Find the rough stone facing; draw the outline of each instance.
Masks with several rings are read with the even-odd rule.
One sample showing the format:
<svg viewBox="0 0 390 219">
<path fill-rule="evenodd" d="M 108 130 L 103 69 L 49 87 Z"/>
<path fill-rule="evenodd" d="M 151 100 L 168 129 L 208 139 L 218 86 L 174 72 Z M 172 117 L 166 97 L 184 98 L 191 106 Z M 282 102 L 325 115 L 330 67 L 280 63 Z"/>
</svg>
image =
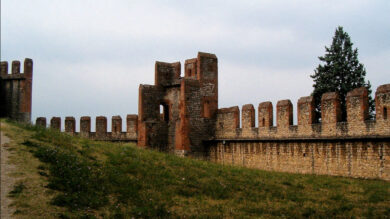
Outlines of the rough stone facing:
<svg viewBox="0 0 390 219">
<path fill-rule="evenodd" d="M 234 106 L 236 107 L 224 108 L 218 110 L 216 125 L 216 138 L 236 138 L 237 134 L 237 129 L 239 129 L 240 125 L 240 112 L 238 106 Z"/>
<path fill-rule="evenodd" d="M 340 122 L 341 114 L 339 97 L 338 93 L 325 93 L 322 98 L 322 121 L 318 122 L 314 116 L 314 106 L 312 97 L 304 97 L 300 98 L 297 105 L 298 117 L 298 126 L 293 126 L 292 121 L 292 103 L 288 100 L 279 101 L 277 105 L 277 127 L 272 126 L 272 103 L 264 102 L 259 105 L 259 124 L 258 133 L 246 132 L 247 125 L 244 124 L 248 121 L 243 118 L 243 128 L 239 127 L 233 116 L 227 116 L 225 109 L 219 111 L 217 117 L 215 140 L 206 142 L 209 148 L 209 156 L 210 160 L 224 164 L 242 165 L 247 167 L 278 171 L 334 175 L 367 178 L 378 178 L 390 180 L 390 124 L 388 109 L 390 105 L 390 85 L 381 85 L 376 92 L 376 120 L 368 120 L 368 97 L 366 88 L 357 88 L 347 94 L 347 122 Z"/>
<path fill-rule="evenodd" d="M 311 95 L 307 97 L 301 97 L 298 101 L 297 111 L 298 115 L 298 132 L 299 134 L 308 136 L 312 135 L 313 130 L 312 125 L 316 122 L 315 113 L 314 99 Z"/>
<path fill-rule="evenodd" d="M 287 136 L 289 135 L 289 129 L 292 124 L 293 126 L 293 108 L 292 104 L 290 100 L 282 100 L 277 102 L 277 124 L 278 132 L 280 135 Z"/>
<path fill-rule="evenodd" d="M 365 141 L 359 140 L 309 141 L 256 141 L 248 142 L 220 141 L 216 143 L 211 147 L 209 156 L 211 161 L 226 164 L 231 164 L 260 169 L 284 172 L 319 174 L 365 178 L 378 178 L 390 180 L 390 166 L 388 161 L 390 158 L 390 142 L 387 140 L 369 140 Z"/>
<path fill-rule="evenodd" d="M 259 117 L 259 124 L 258 122 L 259 127 L 269 127 L 273 125 L 273 109 L 272 102 L 268 102 L 270 101 L 266 102 L 263 102 L 259 104 L 258 108 L 259 114 L 258 119 Z"/>
</svg>

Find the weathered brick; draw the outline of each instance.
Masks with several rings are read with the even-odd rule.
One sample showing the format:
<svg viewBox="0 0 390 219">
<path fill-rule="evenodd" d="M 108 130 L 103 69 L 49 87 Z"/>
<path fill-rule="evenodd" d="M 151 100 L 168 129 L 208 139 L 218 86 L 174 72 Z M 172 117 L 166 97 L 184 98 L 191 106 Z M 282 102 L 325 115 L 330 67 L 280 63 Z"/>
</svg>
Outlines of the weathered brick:
<svg viewBox="0 0 390 219">
<path fill-rule="evenodd" d="M 12 64 L 11 74 L 8 74 L 8 62 L 1 62 L 0 69 L 0 117 L 5 117 L 10 118 L 17 121 L 27 123 L 31 122 L 31 111 L 32 91 L 33 63 L 31 59 L 26 58 L 24 62 L 24 73 L 21 73 L 20 65 L 20 61 L 13 61 Z"/>
<path fill-rule="evenodd" d="M 74 134 L 76 130 L 74 129 L 76 129 L 76 125 L 75 118 L 73 117 L 66 117 L 65 120 L 65 132 L 72 134 Z"/>
<path fill-rule="evenodd" d="M 61 118 L 59 117 L 52 117 L 50 121 L 50 128 L 52 129 L 59 130 L 60 132 L 61 128 Z"/>
<path fill-rule="evenodd" d="M 87 116 L 82 116 L 80 119 L 80 135 L 83 137 L 88 137 L 90 136 L 91 128 L 91 117 Z"/>
<path fill-rule="evenodd" d="M 106 139 L 107 135 L 107 118 L 104 116 L 97 116 L 96 119 L 96 138 L 102 140 Z"/>
<path fill-rule="evenodd" d="M 46 128 L 47 126 L 46 118 L 44 117 L 38 117 L 36 120 L 36 125 L 42 127 Z"/>
<path fill-rule="evenodd" d="M 347 94 L 347 122 L 341 122 L 341 113 L 339 95 L 335 92 L 323 94 L 321 101 L 322 120 L 318 122 L 315 116 L 315 109 L 313 97 L 301 97 L 297 104 L 298 125 L 293 125 L 293 106 L 290 100 L 278 101 L 276 108 L 277 127 L 273 126 L 273 107 L 271 102 L 260 103 L 258 107 L 258 128 L 255 127 L 255 110 L 252 104 L 244 105 L 242 109 L 242 128 L 240 128 L 240 111 L 238 107 L 218 109 L 218 61 L 216 55 L 199 52 L 197 58 L 185 60 L 183 79 L 180 75 L 181 67 L 179 62 L 171 63 L 155 62 L 155 85 L 139 85 L 139 115 L 126 115 L 126 132 L 122 132 L 122 120 L 120 116 L 112 116 L 112 132 L 107 133 L 107 118 L 102 116 L 96 118 L 96 133 L 91 133 L 91 117 L 80 117 L 80 136 L 98 140 L 127 141 L 138 141 L 138 145 L 175 153 L 180 156 L 188 155 L 201 157 L 224 164 L 231 164 L 276 171 L 322 174 L 368 178 L 378 178 L 390 180 L 390 124 L 390 84 L 379 86 L 375 96 L 376 112 L 376 120 L 368 120 L 368 93 L 366 88 L 357 88 Z M 12 62 L 12 74 L 8 74 L 8 62 L 1 62 L 0 71 L 0 110 L 1 116 L 29 120 L 31 111 L 32 59 L 26 59 L 24 63 L 24 74 L 20 74 L 20 62 L 16 61 Z M 75 134 L 75 118 L 65 117 L 65 132 Z M 61 130 L 61 118 L 53 117 L 50 122 L 50 128 Z M 40 116 L 36 121 L 37 125 L 46 126 L 46 119 Z"/>
</svg>

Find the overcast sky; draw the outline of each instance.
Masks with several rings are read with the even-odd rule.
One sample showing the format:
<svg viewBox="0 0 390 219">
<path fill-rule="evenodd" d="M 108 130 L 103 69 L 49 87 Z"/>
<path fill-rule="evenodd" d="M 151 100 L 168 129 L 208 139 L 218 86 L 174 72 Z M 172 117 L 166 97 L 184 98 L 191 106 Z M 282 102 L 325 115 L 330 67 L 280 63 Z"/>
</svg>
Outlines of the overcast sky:
<svg viewBox="0 0 390 219">
<path fill-rule="evenodd" d="M 183 64 L 185 59 L 196 57 L 198 51 L 213 53 L 217 55 L 219 64 L 219 107 L 241 106 L 248 103 L 254 104 L 255 108 L 263 101 L 272 101 L 275 108 L 277 100 L 290 99 L 294 106 L 294 117 L 296 117 L 296 103 L 299 97 L 311 95 L 313 81 L 310 77 L 319 62 L 317 58 L 325 53 L 324 47 L 330 45 L 336 27 L 340 25 L 350 35 L 355 48 L 359 48 L 359 60 L 365 65 L 367 72 L 367 79 L 371 81 L 374 93 L 378 85 L 390 83 L 390 1 L 340 0 L 298 0 L 294 1 L 280 0 L 261 0 L 219 1 L 207 0 L 187 1 L 183 0 L 171 1 L 87 0 L 1 0 L 1 61 L 23 60 L 26 56 L 34 60 L 33 97 L 32 114 L 34 122 L 37 116 L 62 116 L 75 116 L 78 122 L 79 116 L 88 115 L 92 117 L 103 115 L 110 119 L 114 115 L 138 114 L 138 84 L 154 84 L 154 61 L 172 62 L 179 61 Z"/>
</svg>

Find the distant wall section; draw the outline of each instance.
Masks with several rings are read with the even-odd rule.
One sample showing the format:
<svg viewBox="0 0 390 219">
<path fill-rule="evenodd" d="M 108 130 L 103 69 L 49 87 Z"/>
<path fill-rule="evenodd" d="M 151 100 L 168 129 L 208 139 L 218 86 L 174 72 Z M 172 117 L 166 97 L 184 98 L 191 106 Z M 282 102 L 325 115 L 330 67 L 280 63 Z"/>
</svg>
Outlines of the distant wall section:
<svg viewBox="0 0 390 219">
<path fill-rule="evenodd" d="M 73 135 L 91 139 L 93 140 L 110 141 L 118 141 L 137 142 L 138 128 L 138 115 L 126 115 L 126 130 L 122 130 L 122 118 L 119 116 L 112 116 L 111 121 L 112 127 L 110 132 L 107 131 L 107 117 L 101 116 L 96 117 L 95 132 L 91 132 L 91 117 L 87 116 L 82 116 L 80 119 L 80 131 L 76 133 L 76 119 L 70 116 L 66 117 L 64 121 L 65 127 L 65 132 L 71 135 Z M 35 124 L 45 128 L 49 128 L 60 131 L 62 121 L 61 117 L 52 117 L 50 120 L 50 124 L 47 124 L 47 121 L 45 117 L 37 117 Z"/>
<path fill-rule="evenodd" d="M 2 61 L 0 64 L 0 117 L 6 117 L 21 122 L 30 122 L 31 120 L 32 89 L 33 67 L 33 60 L 26 58 L 24 62 L 24 71 L 22 74 L 21 70 L 20 61 L 13 61 L 12 63 L 11 72 L 8 72 L 8 62 Z"/>
</svg>

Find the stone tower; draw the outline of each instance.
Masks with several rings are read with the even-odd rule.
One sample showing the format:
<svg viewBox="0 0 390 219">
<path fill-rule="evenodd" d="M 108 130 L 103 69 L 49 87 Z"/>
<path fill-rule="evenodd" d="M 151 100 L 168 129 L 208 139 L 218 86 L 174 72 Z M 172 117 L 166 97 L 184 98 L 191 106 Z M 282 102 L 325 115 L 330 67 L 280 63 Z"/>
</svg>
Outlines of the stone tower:
<svg viewBox="0 0 390 219">
<path fill-rule="evenodd" d="M 152 147 L 161 150 L 174 152 L 183 155 L 189 153 L 196 156 L 196 153 L 204 153 L 202 141 L 208 140 L 214 136 L 215 122 L 218 109 L 218 64 L 217 57 L 213 54 L 203 53 L 199 52 L 197 58 L 186 60 L 184 67 L 184 77 L 181 77 L 181 66 L 179 62 L 171 63 L 156 62 L 155 67 L 155 85 L 140 85 L 139 90 L 138 145 Z"/>
<path fill-rule="evenodd" d="M 22 122 L 30 122 L 31 120 L 32 87 L 33 69 L 33 63 L 32 59 L 26 58 L 24 62 L 24 73 L 21 74 L 20 61 L 12 61 L 12 67 L 11 74 L 8 73 L 8 62 L 2 61 L 0 65 L 0 117 L 5 117 Z"/>
</svg>

